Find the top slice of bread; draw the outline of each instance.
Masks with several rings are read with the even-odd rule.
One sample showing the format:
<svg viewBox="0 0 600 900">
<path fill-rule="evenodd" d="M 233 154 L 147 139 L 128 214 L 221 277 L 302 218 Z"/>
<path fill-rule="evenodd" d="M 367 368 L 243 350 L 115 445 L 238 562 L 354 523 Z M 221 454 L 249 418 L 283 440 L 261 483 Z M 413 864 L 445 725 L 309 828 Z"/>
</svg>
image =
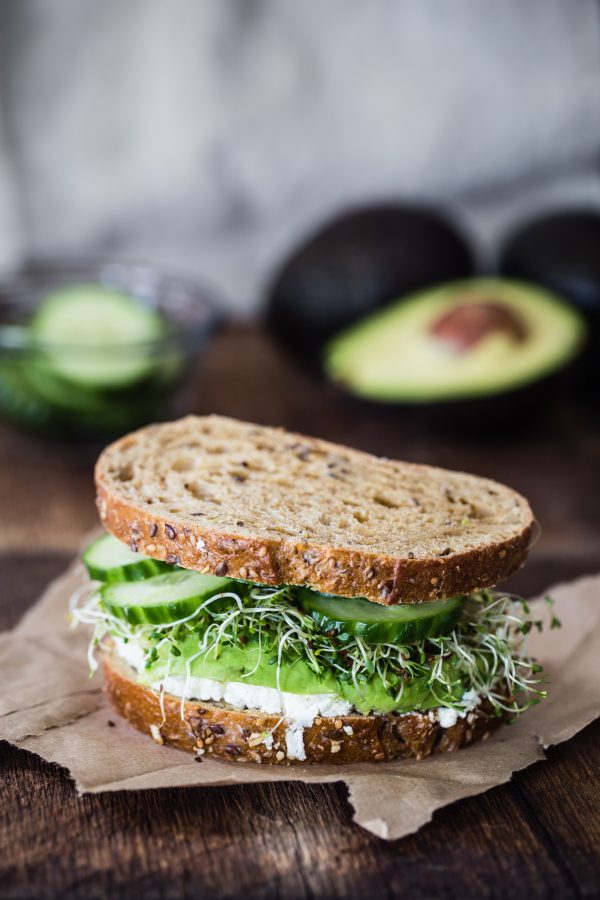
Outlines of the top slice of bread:
<svg viewBox="0 0 600 900">
<path fill-rule="evenodd" d="M 191 569 L 269 584 L 298 584 L 346 597 L 359 596 L 384 604 L 416 602 L 452 596 L 495 585 L 523 563 L 531 537 L 533 518 L 528 502 L 515 491 L 488 479 L 427 466 L 388 460 L 310 437 L 217 416 L 192 417 L 144 428 L 113 443 L 101 454 L 96 467 L 97 502 L 102 522 L 110 532 L 139 552 Z"/>
</svg>

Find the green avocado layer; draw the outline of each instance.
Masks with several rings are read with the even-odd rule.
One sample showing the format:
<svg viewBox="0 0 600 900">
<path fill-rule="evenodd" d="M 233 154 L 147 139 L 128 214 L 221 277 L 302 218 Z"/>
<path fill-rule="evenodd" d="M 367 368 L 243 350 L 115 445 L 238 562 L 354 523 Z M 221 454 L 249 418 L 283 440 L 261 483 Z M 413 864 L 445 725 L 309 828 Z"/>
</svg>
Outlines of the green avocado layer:
<svg viewBox="0 0 600 900">
<path fill-rule="evenodd" d="M 416 709 L 428 709 L 456 702 L 469 686 L 456 676 L 450 663 L 444 662 L 445 675 L 452 679 L 454 689 L 451 694 L 438 681 L 429 686 L 427 677 L 413 677 L 405 683 L 400 699 L 391 696 L 377 676 L 357 687 L 350 681 L 341 682 L 330 671 L 319 676 L 300 658 L 291 663 L 283 661 L 280 672 L 280 690 L 291 693 L 304 694 L 331 693 L 351 703 L 354 708 L 365 715 L 372 712 L 409 711 Z M 277 688 L 277 667 L 266 653 L 261 653 L 256 643 L 250 643 L 245 646 L 224 645 L 216 658 L 213 650 L 192 660 L 189 675 L 225 682 L 239 682 L 273 688 Z M 151 685 L 161 681 L 167 675 L 186 677 L 186 660 L 199 653 L 197 642 L 191 637 L 177 644 L 182 655 L 172 656 L 166 643 L 157 650 L 157 660 L 139 672 L 138 680 L 143 684 Z"/>
</svg>

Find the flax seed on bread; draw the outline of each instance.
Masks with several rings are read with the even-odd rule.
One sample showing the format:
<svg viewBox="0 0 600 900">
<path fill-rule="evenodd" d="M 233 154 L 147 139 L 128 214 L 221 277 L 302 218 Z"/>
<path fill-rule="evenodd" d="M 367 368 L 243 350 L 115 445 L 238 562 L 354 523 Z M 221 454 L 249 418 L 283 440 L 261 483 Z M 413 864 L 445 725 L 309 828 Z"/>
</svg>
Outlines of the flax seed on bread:
<svg viewBox="0 0 600 900">
<path fill-rule="evenodd" d="M 361 596 L 382 604 L 417 602 L 452 596 L 494 585 L 517 569 L 526 557 L 534 519 L 527 501 L 515 491 L 491 480 L 438 468 L 384 459 L 311 437 L 216 416 L 190 417 L 144 428 L 108 446 L 96 465 L 97 504 L 105 528 L 139 552 L 194 570 L 269 584 L 292 583 L 347 597 Z"/>
<path fill-rule="evenodd" d="M 422 758 L 431 754 L 456 750 L 488 737 L 503 721 L 485 700 L 451 727 L 442 728 L 435 716 L 425 713 L 393 714 L 364 716 L 357 713 L 333 718 L 319 717 L 302 733 L 306 761 L 300 761 L 289 754 L 286 742 L 286 724 L 279 715 L 234 708 L 223 703 L 188 700 L 181 706 L 181 698 L 168 694 L 162 696 L 137 682 L 135 673 L 126 662 L 109 649 L 102 654 L 106 691 L 113 706 L 126 720 L 140 731 L 152 736 L 157 742 L 205 756 L 235 761 L 287 765 L 301 762 L 337 764 L 386 761 L 402 758 Z"/>
</svg>

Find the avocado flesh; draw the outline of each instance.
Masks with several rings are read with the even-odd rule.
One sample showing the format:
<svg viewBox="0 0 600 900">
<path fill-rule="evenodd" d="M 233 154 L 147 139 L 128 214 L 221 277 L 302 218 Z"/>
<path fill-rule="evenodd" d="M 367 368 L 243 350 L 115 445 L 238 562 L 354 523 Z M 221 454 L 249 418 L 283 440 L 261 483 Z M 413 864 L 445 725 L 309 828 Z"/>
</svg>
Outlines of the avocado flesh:
<svg viewBox="0 0 600 900">
<path fill-rule="evenodd" d="M 448 285 L 409 296 L 338 335 L 326 348 L 323 365 L 330 378 L 358 396 L 376 401 L 417 403 L 444 401 L 496 394 L 526 385 L 560 368 L 575 356 L 585 337 L 585 326 L 582 318 L 572 309 L 548 292 L 528 285 L 496 279 L 478 279 Z M 505 331 L 494 331 L 485 335 L 473 346 L 462 352 L 435 336 L 431 331 L 436 322 L 459 304 L 472 303 L 481 304 L 482 300 L 501 304 L 514 313 L 526 330 L 526 339 L 519 341 Z"/>
<path fill-rule="evenodd" d="M 319 677 L 303 660 L 299 659 L 293 663 L 282 662 L 280 673 L 280 690 L 301 695 L 331 693 L 351 703 L 354 708 L 364 715 L 374 712 L 404 712 L 435 708 L 446 703 L 453 705 L 461 694 L 469 688 L 456 679 L 457 688 L 453 698 L 449 696 L 447 689 L 438 683 L 429 686 L 426 677 L 414 678 L 404 684 L 401 698 L 397 700 L 387 692 L 381 680 L 375 676 L 371 681 L 356 688 L 351 681 L 342 682 L 329 673 Z M 270 655 L 263 653 L 257 668 L 256 665 L 260 651 L 256 644 L 251 643 L 243 647 L 228 645 L 224 646 L 216 659 L 213 652 L 194 658 L 190 665 L 190 675 L 225 682 L 239 682 L 273 688 L 277 688 L 277 666 L 269 663 Z M 169 649 L 165 644 L 158 649 L 158 658 L 153 664 L 138 673 L 138 682 L 147 685 L 158 684 L 167 674 L 186 677 L 186 661 L 198 653 L 198 640 L 191 637 L 178 644 L 182 656 L 169 658 Z M 445 671 L 451 675 L 449 664 L 445 664 Z"/>
</svg>

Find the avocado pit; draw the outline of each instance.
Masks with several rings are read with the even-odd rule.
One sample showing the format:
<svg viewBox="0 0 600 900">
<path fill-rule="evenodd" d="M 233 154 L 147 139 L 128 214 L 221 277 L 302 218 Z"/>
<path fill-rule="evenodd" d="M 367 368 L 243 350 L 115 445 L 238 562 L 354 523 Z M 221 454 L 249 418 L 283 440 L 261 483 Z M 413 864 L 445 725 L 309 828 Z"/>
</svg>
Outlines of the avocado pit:
<svg viewBox="0 0 600 900">
<path fill-rule="evenodd" d="M 490 335 L 496 333 L 505 333 L 518 343 L 525 341 L 528 335 L 527 325 L 515 310 L 496 300 L 483 299 L 479 301 L 464 301 L 444 312 L 431 326 L 430 333 L 438 339 L 448 345 L 455 353 L 464 353 Z"/>
</svg>

